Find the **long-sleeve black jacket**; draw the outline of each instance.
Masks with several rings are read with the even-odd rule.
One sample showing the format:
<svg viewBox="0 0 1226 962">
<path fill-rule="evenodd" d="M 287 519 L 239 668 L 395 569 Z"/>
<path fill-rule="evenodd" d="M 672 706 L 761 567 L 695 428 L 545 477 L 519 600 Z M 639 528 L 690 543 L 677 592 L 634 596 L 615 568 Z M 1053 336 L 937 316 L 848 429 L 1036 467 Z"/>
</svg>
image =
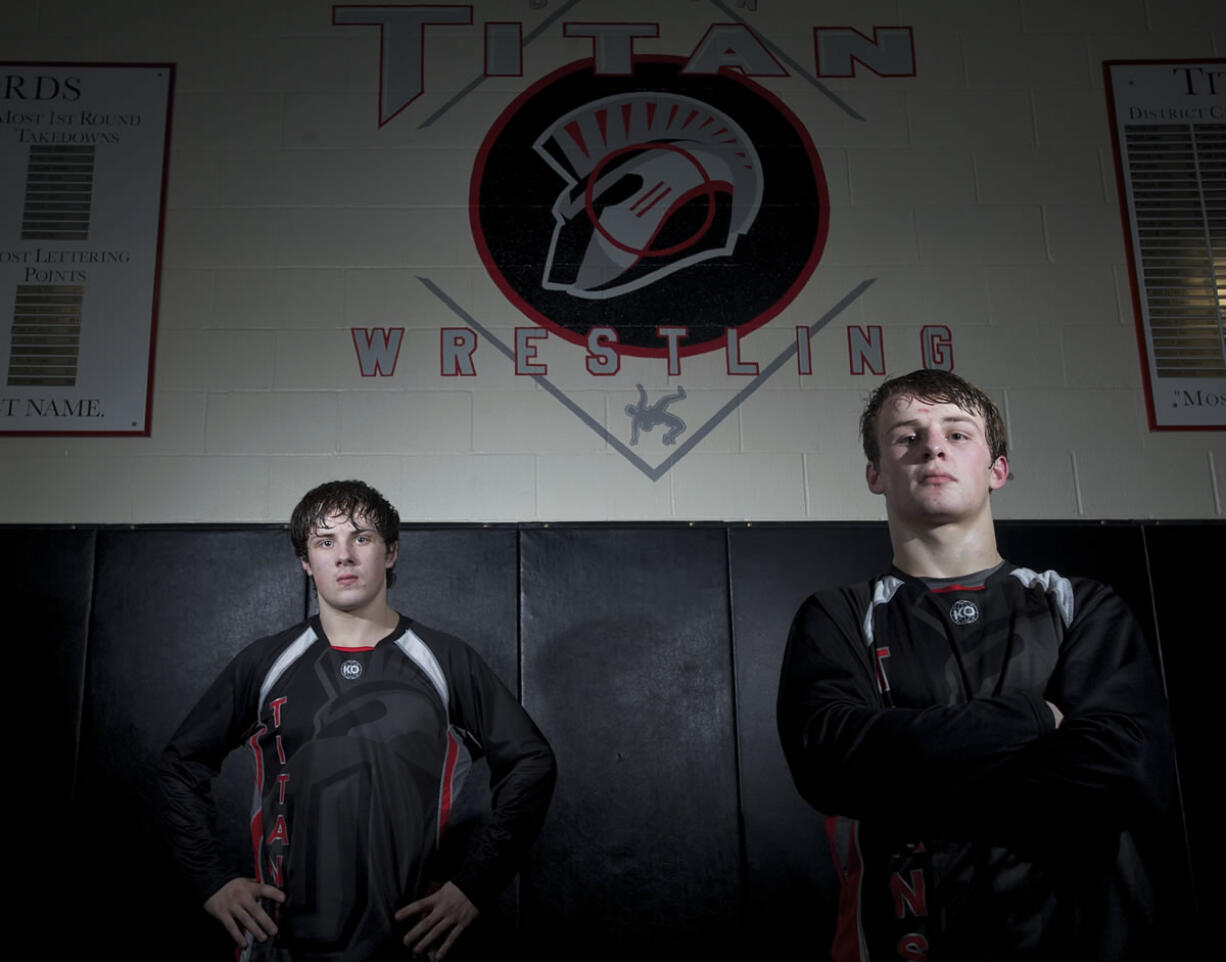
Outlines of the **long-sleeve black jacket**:
<svg viewBox="0 0 1226 962">
<path fill-rule="evenodd" d="M 1005 564 L 984 576 L 929 583 L 895 571 L 872 582 L 819 592 L 804 602 L 793 623 L 777 698 L 780 738 L 797 787 L 810 803 L 828 817 L 832 848 L 844 885 L 835 958 L 1024 958 L 1079 944 L 1094 958 L 1129 958 L 1149 927 L 1153 894 L 1132 836 L 1151 828 L 1170 802 L 1173 758 L 1164 698 L 1147 641 L 1121 599 L 1100 583 Z M 1064 714 L 1059 728 L 1048 701 Z"/>
<path fill-rule="evenodd" d="M 552 750 L 525 712 L 479 657 L 462 641 L 402 618 L 393 633 L 369 649 L 333 649 L 317 618 L 256 642 L 239 653 L 205 693 L 166 747 L 159 770 L 159 818 L 177 861 L 203 900 L 232 878 L 251 874 L 250 868 L 225 864 L 217 848 L 210 786 L 228 752 L 245 743 L 255 763 L 251 826 L 256 878 L 282 888 L 288 897 L 278 913 L 278 943 L 300 956 L 363 960 L 394 940 L 393 910 L 424 894 L 431 858 L 451 815 L 455 796 L 472 759 L 484 755 L 490 768 L 493 814 L 470 854 L 450 879 L 480 908 L 489 904 L 512 876 L 542 824 L 556 775 Z"/>
</svg>

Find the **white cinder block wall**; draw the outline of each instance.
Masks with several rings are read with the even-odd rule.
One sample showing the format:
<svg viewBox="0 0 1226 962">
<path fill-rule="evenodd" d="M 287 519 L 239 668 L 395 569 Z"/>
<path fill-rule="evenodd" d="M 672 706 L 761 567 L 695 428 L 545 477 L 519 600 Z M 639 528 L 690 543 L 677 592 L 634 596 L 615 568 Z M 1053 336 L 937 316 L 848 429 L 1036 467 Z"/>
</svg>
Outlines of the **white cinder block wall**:
<svg viewBox="0 0 1226 962">
<path fill-rule="evenodd" d="M 849 371 L 847 325 L 880 325 L 890 374 L 921 366 L 919 329 L 938 323 L 952 332 L 955 370 L 990 390 L 1007 413 L 1016 479 L 995 498 L 999 518 L 1221 518 L 1226 494 L 1226 438 L 1221 433 L 1148 431 L 1101 72 L 1103 59 L 1220 57 L 1226 54 L 1226 5 L 1216 0 L 898 0 L 888 2 L 580 0 L 524 51 L 523 78 L 489 79 L 430 127 L 420 123 L 482 73 L 482 21 L 523 21 L 526 34 L 562 3 L 473 0 L 473 27 L 428 27 L 422 97 L 384 127 L 377 126 L 380 44 L 378 28 L 332 25 L 332 4 L 318 1 L 12 0 L 5 8 L 0 58 L 14 60 L 177 63 L 151 438 L 0 438 L 0 523 L 281 521 L 310 484 L 357 475 L 386 491 L 409 521 L 880 519 L 883 505 L 864 490 L 855 423 L 863 397 L 881 378 Z M 563 21 L 658 22 L 659 37 L 636 40 L 637 52 L 687 55 L 732 10 L 812 73 L 814 26 L 912 26 L 917 76 L 825 81 L 867 119 L 853 121 L 802 77 L 758 78 L 805 123 L 826 169 L 831 206 L 828 246 L 810 281 L 784 313 L 742 340 L 741 355 L 764 365 L 860 281 L 876 282 L 812 340 L 813 375 L 786 365 L 655 481 L 484 341 L 474 377 L 440 376 L 440 328 L 462 324 L 417 278 L 425 275 L 506 344 L 531 323 L 511 305 L 481 266 L 468 221 L 469 179 L 484 134 L 515 97 L 557 66 L 591 55 L 591 41 L 563 37 Z M 690 432 L 745 386 L 720 351 L 684 358 L 681 376 L 665 378 L 662 359 L 625 359 L 617 376 L 594 379 L 583 367 L 584 350 L 554 336 L 536 344 L 554 385 L 612 436 L 628 442 L 626 408 L 644 382 L 653 400 L 682 384 Z M 395 375 L 361 377 L 350 329 L 404 328 Z M 634 449 L 654 465 L 668 453 L 658 428 Z"/>
</svg>

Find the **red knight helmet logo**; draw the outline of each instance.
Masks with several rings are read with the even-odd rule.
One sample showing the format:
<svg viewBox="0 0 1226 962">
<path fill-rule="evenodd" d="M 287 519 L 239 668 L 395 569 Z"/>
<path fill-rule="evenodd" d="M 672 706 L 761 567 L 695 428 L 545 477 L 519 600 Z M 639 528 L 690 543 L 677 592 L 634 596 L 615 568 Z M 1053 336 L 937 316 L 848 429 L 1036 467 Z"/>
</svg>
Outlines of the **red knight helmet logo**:
<svg viewBox="0 0 1226 962">
<path fill-rule="evenodd" d="M 637 91 L 596 100 L 561 116 L 534 144 L 535 151 L 567 181 L 553 207 L 556 225 L 545 266 L 543 287 L 594 300 L 633 291 L 695 263 L 732 254 L 738 236 L 748 231 L 758 213 L 764 188 L 757 152 L 744 131 L 724 112 L 693 98 L 660 91 Z"/>
</svg>

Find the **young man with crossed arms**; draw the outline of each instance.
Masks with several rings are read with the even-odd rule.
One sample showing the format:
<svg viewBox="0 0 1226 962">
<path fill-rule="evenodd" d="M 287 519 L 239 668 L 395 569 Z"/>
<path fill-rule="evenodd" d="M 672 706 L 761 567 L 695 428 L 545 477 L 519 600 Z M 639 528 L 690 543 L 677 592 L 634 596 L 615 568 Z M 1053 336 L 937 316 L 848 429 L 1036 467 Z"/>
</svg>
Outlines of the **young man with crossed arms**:
<svg viewBox="0 0 1226 962">
<path fill-rule="evenodd" d="M 1173 765 L 1164 697 L 1146 639 L 1121 599 L 1101 583 L 1011 565 L 997 551 L 990 496 L 1010 478 L 1003 422 L 990 397 L 953 374 L 923 369 L 881 384 L 860 419 L 868 488 L 884 498 L 894 556 L 890 572 L 869 582 L 818 592 L 805 601 L 794 619 L 783 667 L 778 702 L 778 727 L 792 775 L 802 795 L 827 818 L 828 835 L 842 886 L 832 955 L 836 962 L 889 960 L 1120 959 L 1146 957 L 1152 946 L 1153 892 L 1135 840 L 1156 825 L 1170 799 Z"/>
</svg>

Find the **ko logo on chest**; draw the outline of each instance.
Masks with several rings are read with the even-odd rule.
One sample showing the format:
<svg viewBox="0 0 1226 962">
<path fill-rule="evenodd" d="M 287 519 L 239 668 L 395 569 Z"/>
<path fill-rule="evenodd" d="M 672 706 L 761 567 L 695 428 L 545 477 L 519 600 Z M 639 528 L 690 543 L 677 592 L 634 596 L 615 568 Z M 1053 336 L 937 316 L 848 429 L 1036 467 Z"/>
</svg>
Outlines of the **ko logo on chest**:
<svg viewBox="0 0 1226 962">
<path fill-rule="evenodd" d="M 979 620 L 979 609 L 972 600 L 960 599 L 954 603 L 949 612 L 950 619 L 957 625 L 969 625 Z"/>
</svg>

